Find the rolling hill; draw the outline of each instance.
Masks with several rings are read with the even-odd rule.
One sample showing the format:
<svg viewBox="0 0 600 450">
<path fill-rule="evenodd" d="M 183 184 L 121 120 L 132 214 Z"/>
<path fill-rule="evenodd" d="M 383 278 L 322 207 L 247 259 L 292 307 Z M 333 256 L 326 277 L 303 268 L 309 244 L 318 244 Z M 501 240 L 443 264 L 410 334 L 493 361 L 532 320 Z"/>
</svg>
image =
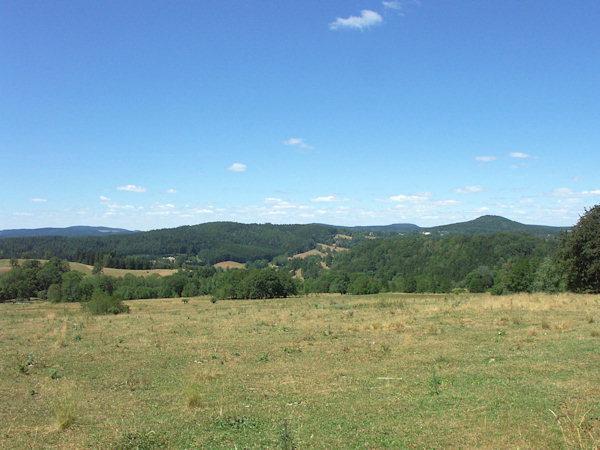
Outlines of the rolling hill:
<svg viewBox="0 0 600 450">
<path fill-rule="evenodd" d="M 486 215 L 473 220 L 469 221 L 421 229 L 421 231 L 442 234 L 462 234 L 469 235 L 487 233 L 505 232 L 525 234 L 540 236 L 556 236 L 562 231 L 566 231 L 570 227 L 561 227 L 523 224 L 500 216 Z"/>
<path fill-rule="evenodd" d="M 124 229 L 98 226 L 70 226 L 72 227 L 60 228 L 48 228 L 26 229 L 16 229 L 0 230 L 0 238 L 29 237 L 56 236 L 70 237 L 93 236 L 104 236 L 120 234 L 130 234 L 136 232 Z"/>
<path fill-rule="evenodd" d="M 144 268 L 157 258 L 182 255 L 186 258 L 193 258 L 202 264 L 213 264 L 225 261 L 235 261 L 241 263 L 259 260 L 270 260 L 279 256 L 290 256 L 316 249 L 318 244 L 334 244 L 339 233 L 359 239 L 344 239 L 343 247 L 353 247 L 368 238 L 374 239 L 373 233 L 380 239 L 395 237 L 399 234 L 431 234 L 435 236 L 456 235 L 472 235 L 485 233 L 508 232 L 547 237 L 555 236 L 567 228 L 523 224 L 498 216 L 484 216 L 471 221 L 428 228 L 423 228 L 410 224 L 395 224 L 384 226 L 341 227 L 319 224 L 296 225 L 244 224 L 229 222 L 216 222 L 143 232 L 132 232 L 104 227 L 72 227 L 65 229 L 5 230 L 0 241 L 0 258 L 20 257 L 47 258 L 54 256 L 91 265 L 100 256 L 142 258 L 148 263 L 139 265 L 139 261 L 112 261 L 113 267 L 126 268 Z M 8 231 L 19 232 L 21 237 L 7 237 Z M 62 230 L 62 235 L 52 235 L 50 230 Z"/>
</svg>

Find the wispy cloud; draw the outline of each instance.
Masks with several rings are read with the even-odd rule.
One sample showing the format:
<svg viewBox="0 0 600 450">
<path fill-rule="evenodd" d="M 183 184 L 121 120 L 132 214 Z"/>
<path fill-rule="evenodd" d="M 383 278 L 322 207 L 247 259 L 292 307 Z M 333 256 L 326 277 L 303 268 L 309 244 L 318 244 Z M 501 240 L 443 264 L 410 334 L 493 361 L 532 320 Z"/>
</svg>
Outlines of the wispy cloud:
<svg viewBox="0 0 600 450">
<path fill-rule="evenodd" d="M 121 186 L 117 187 L 117 190 L 122 191 L 141 193 L 146 192 L 146 188 L 134 185 L 127 185 L 125 186 Z"/>
<path fill-rule="evenodd" d="M 127 205 L 121 205 L 114 203 L 113 203 L 105 205 L 111 210 L 115 210 L 132 211 L 140 211 L 144 209 L 145 208 L 141 206 Z"/>
<path fill-rule="evenodd" d="M 111 199 L 105 196 L 102 196 L 102 194 L 99 198 L 100 200 L 104 202 L 108 201 L 112 200 Z"/>
<path fill-rule="evenodd" d="M 176 194 L 177 192 L 177 190 L 173 189 L 167 189 L 166 192 L 168 194 Z"/>
<path fill-rule="evenodd" d="M 477 156 L 476 155 L 475 160 L 482 162 L 490 162 L 494 161 L 498 159 L 496 156 Z"/>
<path fill-rule="evenodd" d="M 530 155 L 526 153 L 518 152 L 510 152 L 509 155 L 509 157 L 513 158 L 522 159 L 535 158 L 535 156 Z"/>
<path fill-rule="evenodd" d="M 431 197 L 431 193 L 427 192 L 422 193 L 417 193 L 412 195 L 408 195 L 400 194 L 389 197 L 389 201 L 393 202 L 406 203 L 417 203 L 424 202 L 428 201 Z"/>
<path fill-rule="evenodd" d="M 283 142 L 284 145 L 289 146 L 295 146 L 304 149 L 314 149 L 314 147 L 307 144 L 305 142 L 303 138 L 291 138 Z"/>
<path fill-rule="evenodd" d="M 310 200 L 311 202 L 320 203 L 324 203 L 343 202 L 348 201 L 348 199 L 344 198 L 339 198 L 333 195 L 331 195 L 327 196 L 317 197 Z"/>
<path fill-rule="evenodd" d="M 481 186 L 465 186 L 467 187 L 454 189 L 454 192 L 461 194 L 472 194 L 476 193 L 481 192 L 485 189 Z"/>
<path fill-rule="evenodd" d="M 600 196 L 600 189 L 596 189 L 586 190 L 578 192 L 573 190 L 569 188 L 561 187 L 563 188 L 557 188 L 552 191 L 551 196 L 558 197 L 575 197 L 596 196 Z"/>
<path fill-rule="evenodd" d="M 398 12 L 399 14 L 404 15 L 404 12 L 408 6 L 418 6 L 422 3 L 418 0 L 392 0 L 390 1 L 383 1 L 382 4 L 385 9 L 390 9 Z"/>
<path fill-rule="evenodd" d="M 399 1 L 383 1 L 382 3 L 385 8 L 397 10 L 402 10 L 402 3 Z"/>
<path fill-rule="evenodd" d="M 376 12 L 371 10 L 361 10 L 361 16 L 350 16 L 347 18 L 343 18 L 337 17 L 335 21 L 329 24 L 329 29 L 334 30 L 348 29 L 355 30 L 363 30 L 379 24 L 383 21 L 382 16 Z"/>
<path fill-rule="evenodd" d="M 31 202 L 39 203 L 43 203 L 47 202 L 47 199 L 41 198 L 33 198 L 32 197 Z"/>
<path fill-rule="evenodd" d="M 236 172 L 245 172 L 247 168 L 247 166 L 246 164 L 238 163 L 234 163 L 226 169 L 229 171 Z"/>
</svg>

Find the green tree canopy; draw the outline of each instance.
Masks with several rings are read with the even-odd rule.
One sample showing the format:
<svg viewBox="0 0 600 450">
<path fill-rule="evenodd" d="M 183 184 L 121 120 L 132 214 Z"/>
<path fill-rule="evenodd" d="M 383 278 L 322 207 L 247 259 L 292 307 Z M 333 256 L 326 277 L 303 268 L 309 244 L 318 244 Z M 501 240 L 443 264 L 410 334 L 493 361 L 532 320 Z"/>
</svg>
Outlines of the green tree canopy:
<svg viewBox="0 0 600 450">
<path fill-rule="evenodd" d="M 569 233 L 563 236 L 560 254 L 564 262 L 564 267 L 566 272 L 568 289 L 578 292 L 600 293 L 600 204 L 586 211 Z"/>
</svg>

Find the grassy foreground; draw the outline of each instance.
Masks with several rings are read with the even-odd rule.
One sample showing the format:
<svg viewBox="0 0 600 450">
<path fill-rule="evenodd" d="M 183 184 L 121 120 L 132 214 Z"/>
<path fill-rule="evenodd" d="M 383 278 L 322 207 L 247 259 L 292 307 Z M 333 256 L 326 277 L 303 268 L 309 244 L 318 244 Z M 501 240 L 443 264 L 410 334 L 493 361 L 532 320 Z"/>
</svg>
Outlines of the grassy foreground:
<svg viewBox="0 0 600 450">
<path fill-rule="evenodd" d="M 486 447 L 555 448 L 599 445 L 600 428 L 600 296 L 556 295 L 521 295 L 497 297 L 486 295 L 411 295 L 389 294 L 374 296 L 325 296 L 269 301 L 224 301 L 213 304 L 203 298 L 132 301 L 129 315 L 90 317 L 76 304 L 0 304 L 0 448 L 91 447 L 143 448 L 256 447 L 283 448 Z"/>
</svg>

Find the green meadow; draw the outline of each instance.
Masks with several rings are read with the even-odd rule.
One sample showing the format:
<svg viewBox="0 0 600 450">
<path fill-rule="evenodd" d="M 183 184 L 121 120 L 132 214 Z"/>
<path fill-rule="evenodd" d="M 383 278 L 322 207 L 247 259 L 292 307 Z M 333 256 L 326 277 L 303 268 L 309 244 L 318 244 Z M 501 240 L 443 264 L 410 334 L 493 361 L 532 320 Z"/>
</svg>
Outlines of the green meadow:
<svg viewBox="0 0 600 450">
<path fill-rule="evenodd" d="M 128 301 L 130 313 L 111 316 L 89 316 L 76 304 L 38 302 L 0 305 L 0 448 L 154 448 L 388 448 L 392 447 L 597 448 L 600 442 L 600 295 L 530 294 L 499 296 L 462 294 L 430 295 L 383 294 L 372 296 L 316 296 L 276 300 L 230 301 L 210 302 L 207 298 L 167 299 Z"/>
</svg>

